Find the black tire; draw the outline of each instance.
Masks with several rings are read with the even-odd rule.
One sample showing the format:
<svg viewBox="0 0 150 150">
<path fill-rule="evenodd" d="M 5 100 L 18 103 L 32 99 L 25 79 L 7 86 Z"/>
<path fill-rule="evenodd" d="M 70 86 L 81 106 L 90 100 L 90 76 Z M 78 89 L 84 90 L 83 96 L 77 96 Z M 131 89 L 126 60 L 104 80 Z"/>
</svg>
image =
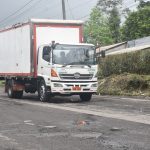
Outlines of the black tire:
<svg viewBox="0 0 150 150">
<path fill-rule="evenodd" d="M 41 80 L 40 83 L 38 91 L 38 95 L 41 102 L 45 102 L 48 101 L 48 97 L 47 88 L 44 80 Z"/>
<path fill-rule="evenodd" d="M 23 91 L 17 91 L 16 93 L 15 91 L 15 96 L 13 97 L 20 99 L 21 99 L 23 95 Z"/>
<path fill-rule="evenodd" d="M 15 92 L 13 91 L 12 82 L 10 81 L 8 81 L 7 89 L 7 93 L 9 98 L 14 98 L 15 96 Z"/>
<path fill-rule="evenodd" d="M 85 94 L 81 94 L 80 97 L 81 101 L 86 102 L 90 101 L 92 97 L 92 94 L 88 93 L 83 93 Z"/>
</svg>

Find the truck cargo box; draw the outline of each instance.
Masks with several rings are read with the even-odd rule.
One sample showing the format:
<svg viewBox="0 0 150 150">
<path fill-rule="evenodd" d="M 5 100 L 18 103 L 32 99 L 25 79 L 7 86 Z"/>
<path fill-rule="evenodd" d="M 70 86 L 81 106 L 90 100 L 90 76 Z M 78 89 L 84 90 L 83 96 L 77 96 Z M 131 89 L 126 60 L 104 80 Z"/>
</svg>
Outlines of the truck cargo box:
<svg viewBox="0 0 150 150">
<path fill-rule="evenodd" d="M 28 23 L 18 24 L 6 29 L 0 30 L 0 76 L 3 77 L 11 76 L 20 77 L 20 76 L 27 77 L 36 77 L 37 75 L 37 55 L 38 47 L 41 45 L 51 43 L 51 41 L 55 41 L 59 43 L 80 43 L 83 41 L 82 30 L 82 26 L 83 22 L 81 21 L 58 20 L 38 19 L 31 19 Z"/>
</svg>

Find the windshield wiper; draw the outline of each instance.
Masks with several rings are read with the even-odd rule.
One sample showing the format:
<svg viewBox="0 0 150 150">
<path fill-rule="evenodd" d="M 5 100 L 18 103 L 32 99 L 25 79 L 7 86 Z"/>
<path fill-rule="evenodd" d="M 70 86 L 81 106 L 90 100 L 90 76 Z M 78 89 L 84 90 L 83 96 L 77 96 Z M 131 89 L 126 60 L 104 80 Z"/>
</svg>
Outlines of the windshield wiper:
<svg viewBox="0 0 150 150">
<path fill-rule="evenodd" d="M 65 64 L 61 67 L 65 67 L 69 65 L 80 65 L 89 66 L 87 67 L 91 68 L 91 65 L 87 64 L 84 64 L 83 62 L 71 62 L 73 63 Z"/>
<path fill-rule="evenodd" d="M 87 64 L 86 64 L 83 62 L 79 62 L 79 64 L 81 64 L 85 66 L 89 66 L 87 67 L 91 68 L 91 65 Z"/>
<path fill-rule="evenodd" d="M 74 64 L 78 62 L 73 62 L 71 63 L 65 64 L 61 67 L 65 67 L 69 65 L 76 65 Z"/>
</svg>

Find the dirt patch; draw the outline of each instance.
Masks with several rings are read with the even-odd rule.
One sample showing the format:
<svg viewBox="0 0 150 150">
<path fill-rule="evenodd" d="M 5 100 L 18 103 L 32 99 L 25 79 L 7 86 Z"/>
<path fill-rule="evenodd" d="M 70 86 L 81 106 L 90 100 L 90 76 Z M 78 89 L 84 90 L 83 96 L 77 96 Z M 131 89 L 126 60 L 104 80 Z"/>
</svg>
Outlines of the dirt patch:
<svg viewBox="0 0 150 150">
<path fill-rule="evenodd" d="M 124 74 L 118 75 L 112 75 L 103 79 L 99 80 L 99 84 L 98 93 L 102 94 L 103 95 L 117 95 L 134 96 L 150 96 L 150 75 L 141 75 L 125 73 Z"/>
</svg>

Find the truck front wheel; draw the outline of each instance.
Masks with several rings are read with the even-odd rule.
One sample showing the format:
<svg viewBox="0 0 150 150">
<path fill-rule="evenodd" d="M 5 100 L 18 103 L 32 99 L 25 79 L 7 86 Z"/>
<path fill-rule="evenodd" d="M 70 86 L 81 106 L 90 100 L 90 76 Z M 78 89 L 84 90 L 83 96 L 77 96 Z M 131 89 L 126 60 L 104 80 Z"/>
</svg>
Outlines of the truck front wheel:
<svg viewBox="0 0 150 150">
<path fill-rule="evenodd" d="M 41 80 L 40 83 L 38 91 L 38 94 L 40 101 L 44 102 L 48 100 L 48 97 L 47 88 L 44 80 Z"/>
<path fill-rule="evenodd" d="M 85 94 L 80 94 L 80 97 L 81 101 L 86 102 L 90 101 L 92 97 L 92 94 L 88 93 L 83 93 Z"/>
</svg>

